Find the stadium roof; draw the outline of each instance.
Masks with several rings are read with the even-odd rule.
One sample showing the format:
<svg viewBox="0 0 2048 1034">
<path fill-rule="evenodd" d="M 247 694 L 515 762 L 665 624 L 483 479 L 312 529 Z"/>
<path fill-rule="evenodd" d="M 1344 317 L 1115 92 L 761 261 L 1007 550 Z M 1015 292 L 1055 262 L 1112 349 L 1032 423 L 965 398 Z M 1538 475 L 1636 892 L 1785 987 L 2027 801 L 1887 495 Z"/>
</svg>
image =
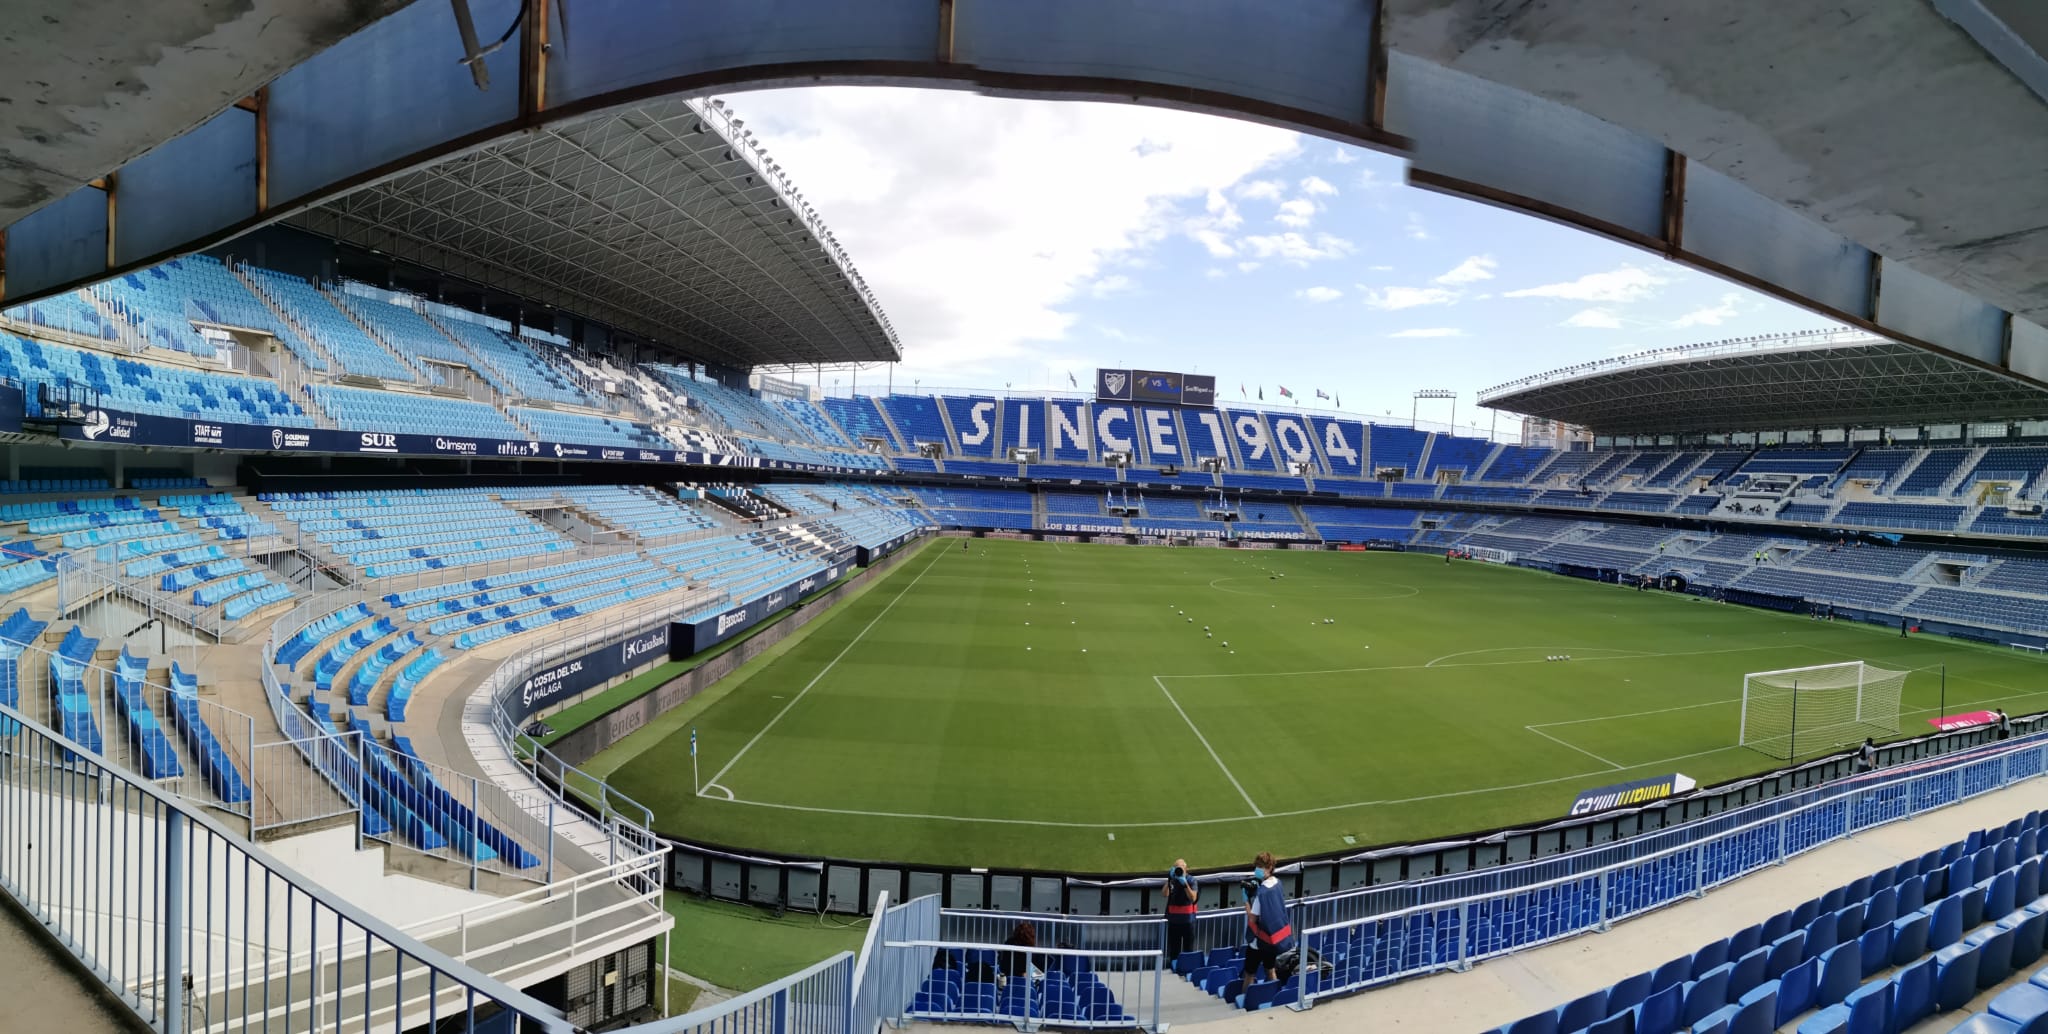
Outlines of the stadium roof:
<svg viewBox="0 0 2048 1034">
<path fill-rule="evenodd" d="M 1480 405 L 1580 426 L 1599 434 L 1627 435 L 1713 433 L 1802 427 L 1901 426 L 2048 417 L 2048 391 L 1992 371 L 1857 331 L 1823 331 L 1716 342 L 1649 351 L 1573 366 L 1520 379 L 1481 392 Z"/>
<path fill-rule="evenodd" d="M 552 124 L 374 184 L 289 219 L 290 225 L 599 320 L 699 358 L 733 366 L 892 361 L 902 354 L 889 320 L 826 226 L 722 102 L 671 99 Z"/>
</svg>

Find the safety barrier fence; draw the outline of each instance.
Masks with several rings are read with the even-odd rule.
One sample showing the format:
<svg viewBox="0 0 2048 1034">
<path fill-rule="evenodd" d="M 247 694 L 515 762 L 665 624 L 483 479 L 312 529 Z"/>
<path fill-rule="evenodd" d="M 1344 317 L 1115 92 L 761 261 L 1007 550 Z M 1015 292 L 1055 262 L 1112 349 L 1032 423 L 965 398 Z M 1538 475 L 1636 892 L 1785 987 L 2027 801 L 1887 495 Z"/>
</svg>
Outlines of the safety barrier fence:
<svg viewBox="0 0 2048 1034">
<path fill-rule="evenodd" d="M 330 893 L 199 811 L 16 710 L 0 705 L 0 715 L 15 728 L 0 759 L 0 887 L 152 1028 L 165 1034 L 189 1031 L 342 1032 L 474 1029 L 483 1022 L 509 1012 L 530 1032 L 572 1034 L 558 1011 L 488 976 Z"/>
<path fill-rule="evenodd" d="M 161 789 L 241 817 L 250 815 L 251 800 L 245 784 L 257 734 L 254 717 L 192 695 L 184 695 L 161 683 L 139 680 L 127 687 L 127 701 L 117 692 L 116 671 L 97 662 L 66 659 L 41 644 L 7 641 L 19 654 L 11 659 L 0 659 L 0 685 L 14 690 L 15 710 L 88 743 L 97 738 L 100 756 Z M 64 672 L 62 687 L 53 683 L 53 665 Z M 202 750 L 206 737 L 218 746 L 218 754 Z"/>
</svg>

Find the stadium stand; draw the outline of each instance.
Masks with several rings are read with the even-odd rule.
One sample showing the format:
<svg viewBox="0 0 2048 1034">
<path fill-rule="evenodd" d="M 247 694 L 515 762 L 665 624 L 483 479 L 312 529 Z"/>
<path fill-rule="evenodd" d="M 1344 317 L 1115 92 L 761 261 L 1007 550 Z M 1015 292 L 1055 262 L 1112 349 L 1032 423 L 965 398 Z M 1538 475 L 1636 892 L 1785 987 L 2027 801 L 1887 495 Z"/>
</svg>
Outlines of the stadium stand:
<svg viewBox="0 0 2048 1034">
<path fill-rule="evenodd" d="M 313 400 L 345 430 L 389 430 L 403 428 L 432 427 L 441 433 L 507 440 L 524 440 L 528 436 L 491 405 L 428 395 L 317 384 L 306 387 Z"/>
<path fill-rule="evenodd" d="M 357 323 L 337 308 L 326 294 L 314 285 L 298 278 L 253 267 L 246 267 L 252 284 L 294 323 L 314 339 L 347 373 L 390 381 L 410 383 L 423 380 L 423 374 L 401 363 L 396 356 L 365 334 Z M 438 383 L 437 377 L 426 383 Z"/>
</svg>

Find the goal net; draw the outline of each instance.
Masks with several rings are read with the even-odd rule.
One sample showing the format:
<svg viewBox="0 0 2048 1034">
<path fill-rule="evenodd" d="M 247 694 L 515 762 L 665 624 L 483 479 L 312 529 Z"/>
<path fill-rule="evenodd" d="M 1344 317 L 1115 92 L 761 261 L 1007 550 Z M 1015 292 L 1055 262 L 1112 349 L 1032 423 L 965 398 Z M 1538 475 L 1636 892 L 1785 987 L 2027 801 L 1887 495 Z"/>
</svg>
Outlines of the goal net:
<svg viewBox="0 0 2048 1034">
<path fill-rule="evenodd" d="M 1860 661 L 1745 674 L 1739 744 L 1783 761 L 1862 741 L 1865 737 L 1896 734 L 1899 730 L 1901 699 L 1907 672 L 1877 668 Z"/>
</svg>

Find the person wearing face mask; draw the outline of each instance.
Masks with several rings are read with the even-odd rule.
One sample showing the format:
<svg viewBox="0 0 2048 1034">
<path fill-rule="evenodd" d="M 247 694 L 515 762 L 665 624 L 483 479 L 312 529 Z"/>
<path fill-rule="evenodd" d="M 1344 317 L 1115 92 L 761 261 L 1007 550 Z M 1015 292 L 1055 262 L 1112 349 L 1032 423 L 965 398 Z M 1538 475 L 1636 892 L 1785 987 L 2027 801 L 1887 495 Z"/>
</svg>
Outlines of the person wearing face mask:
<svg viewBox="0 0 2048 1034">
<path fill-rule="evenodd" d="M 1252 877 L 1243 887 L 1250 940 L 1244 964 L 1246 979 L 1277 979 L 1277 963 L 1281 955 L 1293 946 L 1294 938 L 1284 892 L 1274 872 L 1274 860 L 1270 852 L 1261 852 L 1256 858 Z"/>
</svg>

